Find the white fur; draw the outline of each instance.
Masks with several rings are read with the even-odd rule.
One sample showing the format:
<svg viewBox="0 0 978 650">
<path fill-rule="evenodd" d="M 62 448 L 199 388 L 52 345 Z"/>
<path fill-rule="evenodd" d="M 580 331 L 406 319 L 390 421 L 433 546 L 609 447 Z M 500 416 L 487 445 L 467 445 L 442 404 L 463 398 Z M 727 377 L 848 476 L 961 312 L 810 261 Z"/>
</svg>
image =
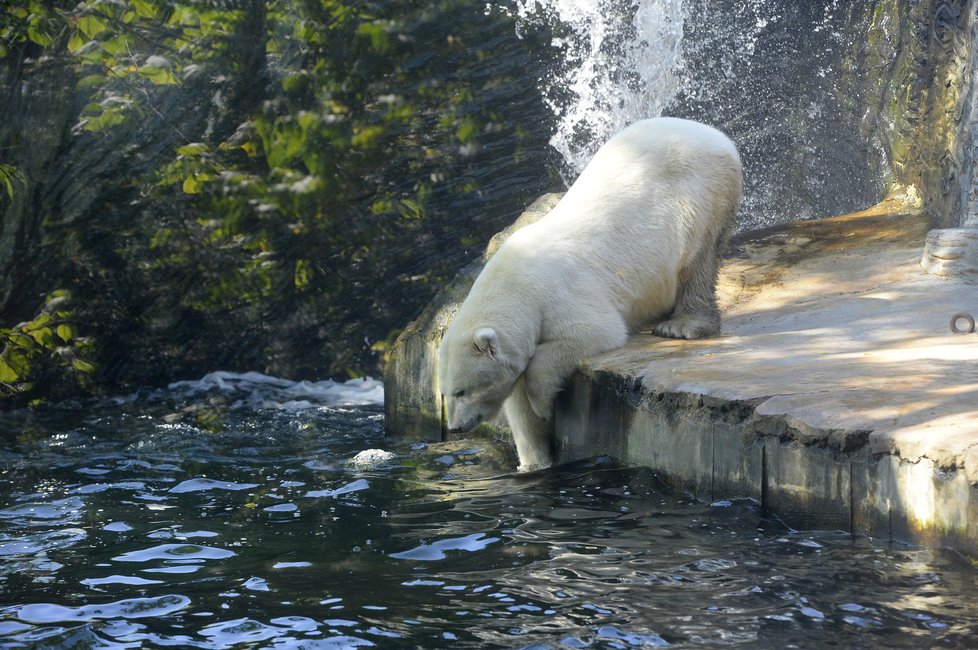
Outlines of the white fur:
<svg viewBox="0 0 978 650">
<path fill-rule="evenodd" d="M 466 430 L 495 416 L 502 404 L 513 431 L 522 470 L 550 466 L 553 400 L 581 359 L 624 345 L 629 334 L 644 325 L 667 318 L 654 329 L 660 335 L 695 339 L 720 333 L 715 294 L 718 253 L 735 218 L 742 191 L 742 167 L 734 144 L 719 131 L 698 123 L 672 118 L 655 118 L 634 123 L 603 146 L 555 208 L 547 216 L 511 235 L 484 267 L 445 334 L 440 348 L 439 377 L 450 430 Z"/>
</svg>

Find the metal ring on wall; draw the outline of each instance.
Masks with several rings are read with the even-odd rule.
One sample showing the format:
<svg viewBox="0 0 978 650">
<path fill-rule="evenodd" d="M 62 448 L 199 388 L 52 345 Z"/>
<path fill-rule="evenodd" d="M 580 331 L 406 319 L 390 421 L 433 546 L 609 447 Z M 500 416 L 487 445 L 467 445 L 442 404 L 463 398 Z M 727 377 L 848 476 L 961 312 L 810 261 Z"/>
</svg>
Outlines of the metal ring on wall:
<svg viewBox="0 0 978 650">
<path fill-rule="evenodd" d="M 976 332 L 976 322 L 974 317 L 968 313 L 960 312 L 952 316 L 950 322 L 950 328 L 953 333 L 958 334 L 968 334 Z M 958 327 L 958 320 L 965 320 L 968 325 L 968 329 L 962 329 Z"/>
</svg>

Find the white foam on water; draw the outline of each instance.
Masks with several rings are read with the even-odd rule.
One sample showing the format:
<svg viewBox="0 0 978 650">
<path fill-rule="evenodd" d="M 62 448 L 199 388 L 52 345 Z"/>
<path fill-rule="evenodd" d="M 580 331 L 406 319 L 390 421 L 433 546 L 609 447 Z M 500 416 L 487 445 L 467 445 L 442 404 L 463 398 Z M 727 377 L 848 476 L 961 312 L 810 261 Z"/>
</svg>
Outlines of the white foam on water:
<svg viewBox="0 0 978 650">
<path fill-rule="evenodd" d="M 343 382 L 329 380 L 313 381 L 292 381 L 255 372 L 238 373 L 223 371 L 208 373 L 200 380 L 175 382 L 167 386 L 170 390 L 189 395 L 216 391 L 233 396 L 241 395 L 233 406 L 260 409 L 277 409 L 295 411 L 312 408 L 375 405 L 383 404 L 384 396 L 382 381 L 371 378 L 353 379 Z"/>
<path fill-rule="evenodd" d="M 382 449 L 372 448 L 360 452 L 348 461 L 348 465 L 353 468 L 359 470 L 368 470 L 375 469 L 391 462 L 397 458 L 396 454 Z"/>
</svg>

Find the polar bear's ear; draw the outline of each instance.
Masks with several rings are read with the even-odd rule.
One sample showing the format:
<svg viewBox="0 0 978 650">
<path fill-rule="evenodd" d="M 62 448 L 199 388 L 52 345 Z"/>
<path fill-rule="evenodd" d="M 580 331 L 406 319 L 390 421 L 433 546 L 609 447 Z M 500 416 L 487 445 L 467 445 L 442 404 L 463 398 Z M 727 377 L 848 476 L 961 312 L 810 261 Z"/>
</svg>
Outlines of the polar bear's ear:
<svg viewBox="0 0 978 650">
<path fill-rule="evenodd" d="M 490 327 L 484 327 L 476 330 L 474 334 L 474 344 L 479 351 L 489 356 L 494 357 L 498 350 L 498 337 L 494 329 Z"/>
</svg>

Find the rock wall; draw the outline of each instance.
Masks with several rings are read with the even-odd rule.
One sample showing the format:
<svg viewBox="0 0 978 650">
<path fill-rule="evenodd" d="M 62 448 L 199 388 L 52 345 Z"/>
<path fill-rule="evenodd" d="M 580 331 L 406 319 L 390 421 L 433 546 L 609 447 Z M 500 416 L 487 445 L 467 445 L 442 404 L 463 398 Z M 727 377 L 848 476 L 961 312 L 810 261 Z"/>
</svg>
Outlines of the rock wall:
<svg viewBox="0 0 978 650">
<path fill-rule="evenodd" d="M 966 224 L 974 210 L 975 138 L 978 133 L 975 125 L 976 37 L 976 13 L 978 5 L 974 0 L 927 0 L 903 3 L 899 11 L 890 10 L 877 21 L 880 30 L 887 20 L 900 20 L 901 45 L 891 82 L 884 87 L 881 96 L 884 118 L 892 120 L 894 126 L 885 143 L 892 159 L 895 185 L 905 187 L 917 186 L 924 208 L 935 226 L 950 227 Z M 888 49 L 879 38 L 870 45 L 882 56 Z"/>
<path fill-rule="evenodd" d="M 967 14 L 970 22 L 968 34 L 967 64 L 964 68 L 966 84 L 961 114 L 964 169 L 961 180 L 962 193 L 967 207 L 962 211 L 961 226 L 978 227 L 978 172 L 978 8 L 973 1 Z"/>
<path fill-rule="evenodd" d="M 882 0 L 850 3 L 820 2 L 786 4 L 767 1 L 745 3 L 734 0 L 689 0 L 686 12 L 681 88 L 665 112 L 717 124 L 738 143 L 745 163 L 746 189 L 741 231 L 801 219 L 822 218 L 863 209 L 891 195 L 924 206 L 936 227 L 960 226 L 977 201 L 973 190 L 977 112 L 972 80 L 975 73 L 975 0 Z"/>
</svg>

